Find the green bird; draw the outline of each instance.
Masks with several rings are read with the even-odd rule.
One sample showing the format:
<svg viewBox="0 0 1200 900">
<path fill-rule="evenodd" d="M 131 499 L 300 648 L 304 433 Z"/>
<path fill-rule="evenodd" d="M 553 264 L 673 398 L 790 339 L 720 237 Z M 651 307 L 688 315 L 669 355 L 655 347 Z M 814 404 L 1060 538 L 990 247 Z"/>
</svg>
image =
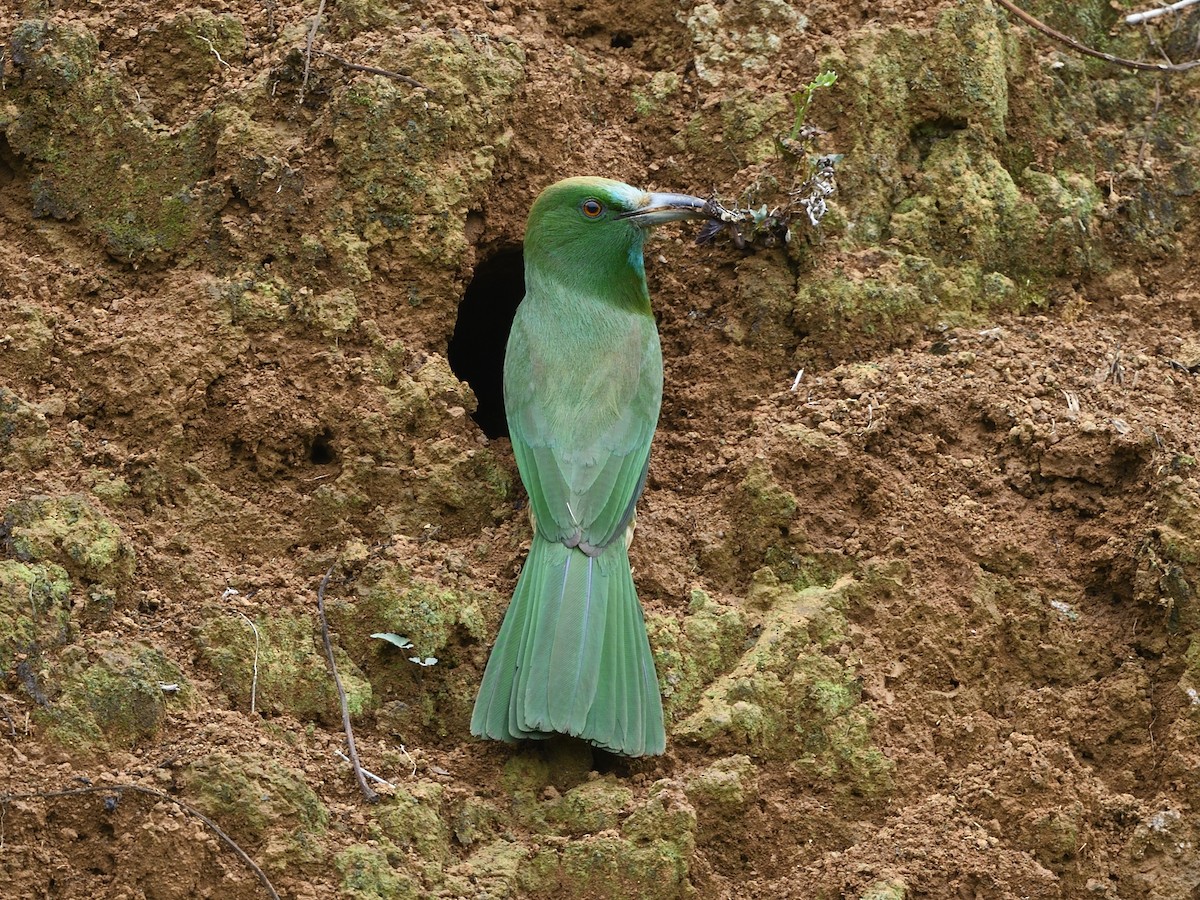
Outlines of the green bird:
<svg viewBox="0 0 1200 900">
<path fill-rule="evenodd" d="M 704 200 L 687 195 L 645 192 L 609 178 L 579 177 L 558 182 L 541 193 L 529 213 L 524 249 L 526 292 L 511 327 L 504 367 L 505 409 L 518 470 L 528 493 L 534 533 L 531 548 L 484 673 L 471 724 L 472 734 L 508 742 L 567 734 L 631 758 L 665 751 L 662 698 L 628 557 L 637 500 L 646 483 L 651 442 L 660 411 L 663 382 L 662 354 L 644 272 L 643 247 L 648 228 L 667 221 L 706 217 Z"/>
</svg>

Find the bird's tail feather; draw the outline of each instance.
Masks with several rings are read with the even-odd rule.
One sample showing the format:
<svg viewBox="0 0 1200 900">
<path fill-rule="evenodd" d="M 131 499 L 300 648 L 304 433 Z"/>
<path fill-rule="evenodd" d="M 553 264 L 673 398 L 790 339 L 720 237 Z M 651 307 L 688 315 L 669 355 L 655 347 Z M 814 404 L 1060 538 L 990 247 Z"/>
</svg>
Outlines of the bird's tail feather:
<svg viewBox="0 0 1200 900">
<path fill-rule="evenodd" d="M 641 608 L 636 596 L 624 541 L 617 540 L 596 558 L 536 535 L 486 668 L 470 727 L 475 735 L 508 741 L 546 737 L 555 732 L 577 736 L 606 749 L 629 756 L 663 753 L 665 743 L 661 700 Z"/>
</svg>

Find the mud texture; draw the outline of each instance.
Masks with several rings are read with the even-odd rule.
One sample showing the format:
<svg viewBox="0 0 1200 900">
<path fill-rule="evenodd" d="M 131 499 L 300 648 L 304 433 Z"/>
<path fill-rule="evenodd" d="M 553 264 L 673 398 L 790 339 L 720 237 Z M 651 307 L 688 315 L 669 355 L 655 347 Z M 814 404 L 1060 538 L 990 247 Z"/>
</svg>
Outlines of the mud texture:
<svg viewBox="0 0 1200 900">
<path fill-rule="evenodd" d="M 81 3 L 19 0 L 0 9 L 0 890 L 9 898 L 264 898 L 257 876 L 199 817 L 147 792 L 48 793 L 124 783 L 154 788 L 211 817 L 289 898 L 1187 898 L 1200 892 L 1200 112 L 1200 69 L 1174 76 L 1124 70 L 1050 44 L 987 0 L 387 3 L 383 0 Z M 835 154 L 838 190 L 821 225 L 771 249 L 694 243 L 695 227 L 663 229 L 646 253 L 666 359 L 666 395 L 632 555 L 670 725 L 665 757 L 623 761 L 565 740 L 515 749 L 469 737 L 470 706 L 529 538 L 524 499 L 497 407 L 500 348 L 520 287 L 523 217 L 539 189 L 563 176 L 589 173 L 756 205 L 795 184 L 810 161 L 779 142 L 797 128 L 794 97 L 824 71 L 838 74 L 806 111 L 812 154 Z M 1124 57 L 1187 60 L 1199 43 L 1200 7 L 1133 29 L 1120 21 L 1132 0 L 1029 0 L 1029 11 L 1096 48 Z M 335 653 L 366 768 L 390 782 L 377 805 L 364 804 L 350 771 L 316 615 L 316 587 L 332 566 L 326 598 Z"/>
</svg>

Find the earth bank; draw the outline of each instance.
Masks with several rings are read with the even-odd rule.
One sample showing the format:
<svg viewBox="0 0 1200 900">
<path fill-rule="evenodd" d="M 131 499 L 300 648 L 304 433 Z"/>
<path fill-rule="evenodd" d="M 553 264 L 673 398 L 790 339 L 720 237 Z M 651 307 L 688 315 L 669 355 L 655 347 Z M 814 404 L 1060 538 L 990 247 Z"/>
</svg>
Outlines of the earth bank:
<svg viewBox="0 0 1200 900">
<path fill-rule="evenodd" d="M 213 818 L 289 897 L 1187 897 L 1200 888 L 1196 817 L 1200 692 L 1197 209 L 1200 76 L 1136 73 L 1077 56 L 1018 25 L 988 0 L 847 3 L 543 2 L 314 4 L 148 0 L 114 7 L 26 0 L 0 15 L 4 39 L 0 112 L 0 467 L 0 793 L 22 794 L 131 782 L 162 791 Z M 634 762 L 599 756 L 569 742 L 515 750 L 469 738 L 470 704 L 529 538 L 522 494 L 506 439 L 489 425 L 505 311 L 520 294 L 511 264 L 533 196 L 560 176 L 591 172 L 756 207 L 779 198 L 808 162 L 779 145 L 797 122 L 793 96 L 826 70 L 838 81 L 813 93 L 809 154 L 837 153 L 838 192 L 820 228 L 756 252 L 666 229 L 647 250 L 667 365 L 667 393 L 632 555 L 671 726 L 667 756 Z M 0 806 L 0 876 L 17 897 L 262 897 L 257 878 L 196 816 L 145 793 L 13 798 Z M 1200 11 L 1129 29 L 1119 19 L 1138 4 L 1037 0 L 1029 11 L 1092 46 L 1125 57 L 1188 59 L 1200 34 Z M 316 586 L 330 565 L 329 620 L 365 766 L 392 783 L 379 805 L 363 805 L 349 770 L 315 613 Z M 411 651 L 371 636 L 383 631 L 408 637 Z"/>
</svg>

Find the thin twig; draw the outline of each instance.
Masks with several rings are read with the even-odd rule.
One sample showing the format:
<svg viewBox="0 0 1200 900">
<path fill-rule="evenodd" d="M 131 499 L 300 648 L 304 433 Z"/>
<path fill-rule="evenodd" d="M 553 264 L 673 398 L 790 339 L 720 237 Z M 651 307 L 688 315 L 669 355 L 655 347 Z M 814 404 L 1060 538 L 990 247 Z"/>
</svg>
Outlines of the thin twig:
<svg viewBox="0 0 1200 900">
<path fill-rule="evenodd" d="M 395 788 L 394 784 L 364 768 L 362 770 L 364 776 L 373 781 L 379 784 L 385 785 L 391 788 Z M 352 762 L 348 756 L 339 750 L 334 750 L 335 754 L 344 761 L 349 763 Z"/>
<path fill-rule="evenodd" d="M 10 699 L 5 695 L 0 695 L 0 714 L 8 723 L 10 736 L 16 737 L 17 733 L 14 720 L 8 711 L 8 706 L 6 701 Z"/>
<path fill-rule="evenodd" d="M 252 716 L 256 714 L 256 692 L 258 677 L 258 666 L 260 637 L 258 629 L 255 623 L 241 611 L 236 611 L 251 628 L 253 632 L 255 640 L 255 644 L 253 660 L 253 668 L 251 692 L 251 707 L 250 712 Z"/>
<path fill-rule="evenodd" d="M 308 31 L 306 42 L 305 63 L 301 88 L 299 92 L 298 105 L 302 106 L 309 79 L 314 40 L 318 29 L 325 5 L 325 0 L 320 0 L 318 10 Z"/>
<path fill-rule="evenodd" d="M 157 789 L 135 784 L 114 784 L 46 792 L 12 793 L 0 794 L 0 809 L 6 808 L 8 803 L 16 800 L 49 799 L 98 793 L 123 793 L 130 790 L 171 802 L 189 814 L 199 819 L 215 833 L 229 848 L 233 850 L 254 873 L 273 899 L 280 900 L 279 895 L 265 873 L 243 849 L 222 829 L 211 819 L 201 812 L 183 801 Z"/>
<path fill-rule="evenodd" d="M 336 559 L 328 570 L 320 583 L 317 594 L 318 608 L 323 640 L 329 667 L 338 694 L 344 729 L 347 739 L 349 755 L 358 783 L 366 801 L 370 803 L 379 802 L 379 794 L 368 785 L 357 752 L 350 715 L 348 701 L 337 670 L 324 604 L 324 596 L 327 585 L 337 564 Z"/>
<path fill-rule="evenodd" d="M 422 89 L 432 95 L 436 96 L 437 92 L 411 77 L 390 70 L 354 63 L 328 52 L 312 48 L 311 52 L 329 59 L 348 69 L 381 76 L 397 80 L 416 88 Z"/>
<path fill-rule="evenodd" d="M 1132 25 L 1140 23 L 1172 12 L 1176 12 L 1190 6 L 1200 3 L 1200 0 L 1178 0 L 1178 2 L 1171 4 L 1167 6 L 1127 15 L 1124 20 L 1126 24 Z"/>
<path fill-rule="evenodd" d="M 196 35 L 207 44 L 221 66 L 226 68 L 230 68 L 230 65 L 223 59 L 212 41 L 204 35 Z"/>
<path fill-rule="evenodd" d="M 407 750 L 404 744 L 400 744 L 399 749 L 400 751 L 410 763 L 411 767 L 410 777 L 414 777 L 417 770 L 417 764 L 416 762 Z"/>
<path fill-rule="evenodd" d="M 1183 64 L 1151 63 L 1124 59 L 1089 47 L 1069 36 L 1050 27 L 1018 7 L 1009 0 L 996 0 L 999 4 L 1035 29 L 1083 54 L 1118 65 L 1139 70 L 1163 72 L 1182 72 L 1200 66 L 1200 60 L 1193 60 Z"/>
</svg>

